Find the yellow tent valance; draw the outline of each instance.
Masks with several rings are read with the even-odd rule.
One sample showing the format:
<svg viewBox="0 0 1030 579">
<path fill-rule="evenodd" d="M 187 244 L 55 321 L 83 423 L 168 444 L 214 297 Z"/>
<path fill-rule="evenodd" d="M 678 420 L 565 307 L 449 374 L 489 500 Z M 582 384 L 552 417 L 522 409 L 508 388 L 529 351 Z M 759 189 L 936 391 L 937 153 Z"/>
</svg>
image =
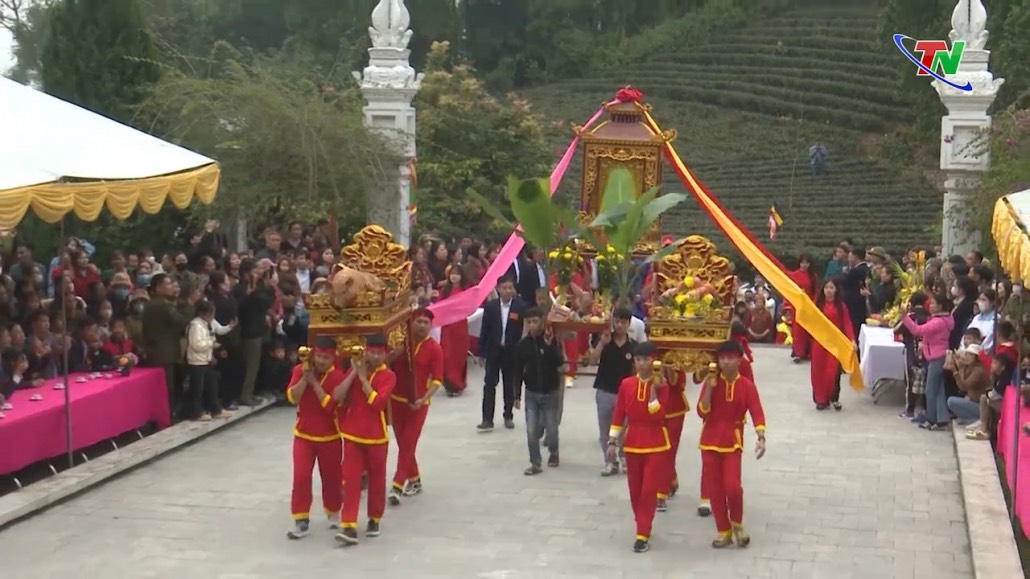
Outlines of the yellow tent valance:
<svg viewBox="0 0 1030 579">
<path fill-rule="evenodd" d="M 52 182 L 0 191 L 0 229 L 12 229 L 20 223 L 30 207 L 41 219 L 49 223 L 57 223 L 70 212 L 83 221 L 95 221 L 105 207 L 115 218 L 124 219 L 130 216 L 137 206 L 146 214 L 157 214 L 168 199 L 179 209 L 187 208 L 194 198 L 205 204 L 210 204 L 214 199 L 220 179 L 220 168 L 216 163 L 183 172 L 140 179 L 70 183 Z"/>
<path fill-rule="evenodd" d="M 1025 229 L 1026 224 L 1014 206 L 1010 198 L 1021 195 L 1026 197 L 1030 192 L 1023 192 L 1003 197 L 996 202 L 992 222 L 992 234 L 998 251 L 999 263 L 1006 272 L 1015 279 L 1027 283 L 1030 279 L 1030 240 Z"/>
</svg>

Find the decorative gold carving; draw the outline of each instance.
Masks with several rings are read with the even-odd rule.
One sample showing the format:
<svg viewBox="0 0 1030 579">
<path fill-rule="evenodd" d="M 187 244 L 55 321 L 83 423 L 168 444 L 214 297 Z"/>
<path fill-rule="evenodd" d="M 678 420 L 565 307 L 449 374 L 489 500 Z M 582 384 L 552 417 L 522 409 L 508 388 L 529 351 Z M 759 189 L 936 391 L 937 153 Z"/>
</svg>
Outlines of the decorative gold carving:
<svg viewBox="0 0 1030 579">
<path fill-rule="evenodd" d="M 690 373 L 694 373 L 707 368 L 710 363 L 714 361 L 714 357 L 708 352 L 703 350 L 689 349 L 679 350 L 667 351 L 662 354 L 661 359 L 663 366 L 679 371 Z"/>
<path fill-rule="evenodd" d="M 668 343 L 675 342 L 679 343 L 688 342 L 706 342 L 717 344 L 727 340 L 729 336 L 729 322 L 723 322 L 681 318 L 679 319 L 649 320 L 647 327 L 649 339 L 659 347 Z"/>
<path fill-rule="evenodd" d="M 336 347 L 336 352 L 337 356 L 353 356 L 358 351 L 363 352 L 364 346 L 364 336 L 353 334 L 351 335 L 340 335 L 335 337 Z"/>
<path fill-rule="evenodd" d="M 686 276 L 693 276 L 696 284 L 711 283 L 714 289 L 714 295 L 719 302 L 725 305 L 731 305 L 736 289 L 729 260 L 717 254 L 715 245 L 703 236 L 693 235 L 688 237 L 681 243 L 676 252 L 662 259 L 657 265 L 657 293 L 661 293 L 678 286 Z"/>
<path fill-rule="evenodd" d="M 401 324 L 394 327 L 390 332 L 387 338 L 387 341 L 390 348 L 393 349 L 403 346 L 407 339 L 408 333 L 407 328 L 408 328 L 407 324 Z"/>
<path fill-rule="evenodd" d="M 341 262 L 350 267 L 375 276 L 387 284 L 385 303 L 391 302 L 410 289 L 412 264 L 407 258 L 407 250 L 401 245 L 394 243 L 389 232 L 377 225 L 369 225 L 360 230 L 353 238 L 353 243 L 342 248 L 341 253 Z M 371 297 L 361 296 L 363 303 L 367 305 Z"/>
<path fill-rule="evenodd" d="M 405 319 L 411 312 L 410 299 L 411 293 L 409 289 L 391 303 L 383 307 L 371 308 L 354 308 L 338 309 L 333 307 L 330 302 L 313 299 L 321 296 L 311 294 L 305 301 L 310 316 L 309 327 L 314 328 L 354 327 L 379 328 L 390 325 L 398 319 Z"/>
</svg>

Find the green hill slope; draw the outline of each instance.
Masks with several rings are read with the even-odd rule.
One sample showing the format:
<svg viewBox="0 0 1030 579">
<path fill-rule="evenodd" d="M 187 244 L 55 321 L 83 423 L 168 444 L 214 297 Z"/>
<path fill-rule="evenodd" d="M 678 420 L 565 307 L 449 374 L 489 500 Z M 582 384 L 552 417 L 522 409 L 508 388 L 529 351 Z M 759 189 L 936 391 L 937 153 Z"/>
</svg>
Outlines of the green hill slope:
<svg viewBox="0 0 1030 579">
<path fill-rule="evenodd" d="M 888 166 L 871 155 L 870 144 L 893 127 L 910 122 L 912 107 L 896 101 L 892 55 L 876 51 L 876 3 L 865 6 L 826 7 L 788 13 L 759 21 L 719 38 L 717 42 L 679 52 L 671 51 L 617 72 L 545 85 L 525 93 L 537 112 L 558 122 L 555 141 L 568 142 L 568 122 L 580 122 L 621 86 L 631 84 L 641 89 L 661 126 L 679 131 L 675 145 L 685 163 L 718 199 L 761 239 L 766 239 L 769 204 L 776 200 L 786 222 L 777 240 L 769 245 L 774 252 L 786 255 L 806 250 L 823 254 L 845 237 L 894 249 L 934 242 L 933 228 L 939 223 L 943 197 L 915 171 Z M 674 234 L 700 233 L 726 243 L 695 205 L 674 210 L 663 222 L 663 228 Z M 807 148 L 816 142 L 826 144 L 830 154 L 825 174 L 813 178 L 808 163 Z M 578 196 L 578 160 L 563 183 L 562 195 Z M 667 167 L 663 179 L 667 191 L 684 189 Z M 783 41 L 787 54 L 774 54 L 778 41 Z"/>
</svg>

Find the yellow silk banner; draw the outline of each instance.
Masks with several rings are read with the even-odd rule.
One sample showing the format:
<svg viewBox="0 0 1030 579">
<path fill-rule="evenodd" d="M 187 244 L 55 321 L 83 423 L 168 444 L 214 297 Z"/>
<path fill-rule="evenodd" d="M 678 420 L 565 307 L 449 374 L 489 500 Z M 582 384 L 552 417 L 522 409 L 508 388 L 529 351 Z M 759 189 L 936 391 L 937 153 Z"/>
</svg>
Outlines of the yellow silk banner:
<svg viewBox="0 0 1030 579">
<path fill-rule="evenodd" d="M 185 209 L 195 198 L 205 204 L 211 203 L 217 191 L 221 171 L 217 164 L 211 164 L 179 173 L 140 179 L 79 182 L 52 182 L 0 191 L 0 229 L 10 229 L 17 226 L 30 208 L 45 222 L 55 223 L 71 211 L 82 221 L 95 221 L 105 207 L 117 219 L 126 219 L 138 206 L 144 213 L 156 214 L 168 199 L 178 209 Z"/>
<path fill-rule="evenodd" d="M 849 382 L 853 389 L 860 392 L 865 389 L 854 345 L 822 312 L 805 292 L 800 289 L 781 268 L 776 266 L 732 221 L 699 184 L 677 154 L 671 143 L 667 142 L 665 146 L 668 159 L 685 186 L 691 189 L 707 213 L 741 253 L 784 299 L 788 300 L 795 308 L 795 319 L 812 337 L 839 361 L 844 372 L 850 375 Z M 645 111 L 646 120 L 657 134 L 662 134 L 661 129 L 650 114 Z"/>
</svg>

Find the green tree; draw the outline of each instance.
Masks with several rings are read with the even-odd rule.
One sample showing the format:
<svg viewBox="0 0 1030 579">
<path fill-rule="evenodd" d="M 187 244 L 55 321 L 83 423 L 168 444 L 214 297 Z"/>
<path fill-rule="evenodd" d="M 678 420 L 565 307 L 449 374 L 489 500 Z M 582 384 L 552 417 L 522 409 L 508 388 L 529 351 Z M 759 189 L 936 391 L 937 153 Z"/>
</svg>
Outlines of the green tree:
<svg viewBox="0 0 1030 579">
<path fill-rule="evenodd" d="M 981 153 L 990 153 L 990 164 L 983 176 L 974 202 L 969 204 L 971 226 L 981 234 L 986 243 L 992 246 L 991 225 L 995 204 L 1000 197 L 1018 190 L 1030 188 L 1030 91 L 1027 91 L 1011 107 L 994 113 L 991 129 L 984 134 L 979 144 Z"/>
<path fill-rule="evenodd" d="M 543 138 L 540 122 L 525 102 L 510 95 L 502 99 L 492 96 L 469 65 L 452 63 L 448 43 L 437 43 L 432 47 L 426 69 L 426 75 L 415 102 L 418 113 L 417 145 L 418 203 L 420 223 L 432 224 L 444 237 L 487 236 L 500 234 L 503 228 L 467 194 L 473 191 L 502 206 L 508 175 L 546 175 L 551 161 L 549 148 Z"/>
<path fill-rule="evenodd" d="M 155 61 L 157 54 L 151 37 L 144 24 L 138 0 L 59 0 L 50 9 L 50 33 L 44 46 L 41 59 L 43 87 L 48 93 L 116 119 L 123 120 L 131 117 L 131 107 L 141 102 L 147 87 L 160 78 L 160 67 Z"/>
<path fill-rule="evenodd" d="M 207 59 L 208 68 L 199 76 L 170 71 L 154 86 L 138 117 L 150 123 L 152 130 L 170 140 L 220 160 L 223 176 L 213 212 L 261 221 L 272 216 L 305 219 L 335 214 L 341 227 L 350 228 L 365 224 L 364 197 L 385 167 L 400 161 L 390 153 L 386 142 L 364 129 L 360 95 L 347 77 L 320 74 L 308 54 L 285 51 L 269 56 L 237 50 L 226 42 L 217 42 Z"/>
<path fill-rule="evenodd" d="M 49 24 L 48 9 L 53 0 L 0 0 L 0 26 L 8 31 L 12 37 L 15 64 L 8 74 L 9 77 L 23 83 L 28 83 L 39 80 L 41 53 L 49 32 Z"/>
<path fill-rule="evenodd" d="M 988 29 L 995 41 L 991 43 L 995 48 L 992 56 L 995 75 L 1007 79 L 996 100 L 995 109 L 1003 109 L 1013 103 L 1030 88 L 1030 0 L 1008 0 L 1003 2 L 1004 8 L 995 21 L 1000 26 L 996 29 Z"/>
</svg>

